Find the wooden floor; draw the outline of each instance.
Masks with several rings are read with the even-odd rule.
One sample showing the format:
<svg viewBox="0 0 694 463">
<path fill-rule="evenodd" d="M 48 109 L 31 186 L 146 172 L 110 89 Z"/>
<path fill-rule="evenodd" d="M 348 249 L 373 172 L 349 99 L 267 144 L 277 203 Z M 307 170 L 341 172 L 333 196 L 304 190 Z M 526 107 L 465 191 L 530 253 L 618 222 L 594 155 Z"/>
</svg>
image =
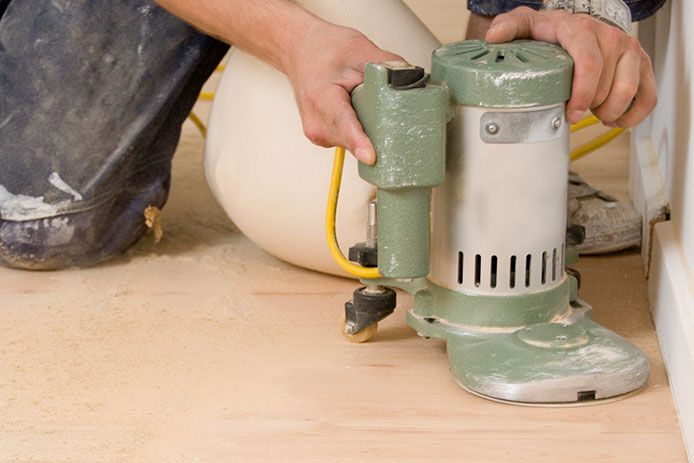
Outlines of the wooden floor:
<svg viewBox="0 0 694 463">
<path fill-rule="evenodd" d="M 360 345 L 346 343 L 338 331 L 338 318 L 356 283 L 286 265 L 257 248 L 235 229 L 206 188 L 201 169 L 203 141 L 192 125 L 186 125 L 175 161 L 172 197 L 163 214 L 164 238 L 157 245 L 149 234 L 125 255 L 97 268 L 51 272 L 0 271 L 0 462 L 62 461 L 193 462 L 317 462 L 340 461 L 420 462 L 445 461 L 498 462 L 684 462 L 686 457 L 669 388 L 647 305 L 645 280 L 638 252 L 582 259 L 578 266 L 583 276 L 582 298 L 594 306 L 596 321 L 629 338 L 649 355 L 653 372 L 646 388 L 635 396 L 612 404 L 571 408 L 530 408 L 497 404 L 468 394 L 456 385 L 448 369 L 443 342 L 422 339 L 404 322 L 404 314 L 412 299 L 402 296 L 396 314 L 385 320 L 372 342 Z M 577 163 L 576 169 L 613 194 L 625 197 L 627 137 L 623 136 L 607 150 Z"/>
</svg>

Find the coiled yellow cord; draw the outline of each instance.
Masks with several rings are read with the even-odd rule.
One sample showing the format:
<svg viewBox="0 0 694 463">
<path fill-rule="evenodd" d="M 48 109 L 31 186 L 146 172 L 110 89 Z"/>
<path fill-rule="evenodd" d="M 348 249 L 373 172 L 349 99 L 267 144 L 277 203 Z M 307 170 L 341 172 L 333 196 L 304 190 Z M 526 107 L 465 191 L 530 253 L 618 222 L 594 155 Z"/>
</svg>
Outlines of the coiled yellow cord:
<svg viewBox="0 0 694 463">
<path fill-rule="evenodd" d="M 580 147 L 572 151 L 570 155 L 570 160 L 574 161 L 583 157 L 606 144 L 612 140 L 625 131 L 625 128 L 614 128 L 608 132 L 603 135 Z"/>
<path fill-rule="evenodd" d="M 191 120 L 196 126 L 199 130 L 204 138 L 206 138 L 207 131 L 206 127 L 199 117 L 193 112 L 191 111 L 188 116 Z"/>
<path fill-rule="evenodd" d="M 574 161 L 583 157 L 608 143 L 626 130 L 622 128 L 614 128 L 601 136 L 578 148 L 572 151 L 569 160 Z M 570 131 L 573 132 L 598 123 L 601 121 L 596 116 L 592 115 L 572 125 Z"/>
<path fill-rule="evenodd" d="M 206 138 L 207 132 L 206 127 L 200 118 L 192 111 L 191 111 L 188 116 L 198 129 L 203 137 Z M 207 100 L 212 100 L 215 94 L 210 92 L 202 92 L 198 95 L 198 99 Z M 220 72 L 224 70 L 226 65 L 220 64 L 215 68 L 215 72 Z"/>
<path fill-rule="evenodd" d="M 377 268 L 369 268 L 356 265 L 346 259 L 340 250 L 337 242 L 336 231 L 336 213 L 343 168 L 345 153 L 345 149 L 341 147 L 336 147 L 331 177 L 326 214 L 326 224 L 325 228 L 326 238 L 330 252 L 333 258 L 340 267 L 349 273 L 362 278 L 381 278 Z"/>
<path fill-rule="evenodd" d="M 571 125 L 570 132 L 573 132 L 592 125 L 599 123 L 600 121 L 596 116 L 592 115 L 588 117 L 583 119 L 576 123 Z"/>
</svg>

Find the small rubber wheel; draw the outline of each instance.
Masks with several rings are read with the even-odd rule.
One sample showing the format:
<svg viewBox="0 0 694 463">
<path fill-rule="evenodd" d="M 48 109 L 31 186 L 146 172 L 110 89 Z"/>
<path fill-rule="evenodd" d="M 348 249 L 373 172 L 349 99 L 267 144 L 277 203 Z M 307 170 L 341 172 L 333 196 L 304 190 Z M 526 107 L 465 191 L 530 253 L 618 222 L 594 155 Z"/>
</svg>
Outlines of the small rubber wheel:
<svg viewBox="0 0 694 463">
<path fill-rule="evenodd" d="M 377 330 L 378 326 L 378 322 L 372 324 L 368 326 L 360 331 L 356 333 L 349 333 L 345 332 L 346 318 L 344 314 L 343 314 L 340 321 L 340 331 L 343 336 L 350 342 L 355 343 L 361 343 L 365 342 L 369 340 L 373 337 Z"/>
</svg>

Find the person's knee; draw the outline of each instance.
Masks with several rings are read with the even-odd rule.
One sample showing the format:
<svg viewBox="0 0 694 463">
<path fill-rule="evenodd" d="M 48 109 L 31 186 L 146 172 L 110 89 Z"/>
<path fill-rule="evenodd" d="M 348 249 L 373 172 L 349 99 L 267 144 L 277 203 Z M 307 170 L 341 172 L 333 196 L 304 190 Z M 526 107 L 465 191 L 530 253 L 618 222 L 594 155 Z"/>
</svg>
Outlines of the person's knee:
<svg viewBox="0 0 694 463">
<path fill-rule="evenodd" d="M 8 267 L 24 269 L 54 269 L 72 266 L 76 258 L 79 259 L 83 253 L 77 252 L 76 248 L 84 246 L 84 242 L 75 236 L 75 225 L 71 222 L 71 217 L 69 215 L 42 219 L 23 221 L 0 221 L 0 263 Z"/>
<path fill-rule="evenodd" d="M 107 259 L 121 249 L 112 249 L 114 243 L 108 241 L 90 228 L 89 223 L 96 221 L 95 214 L 78 213 L 49 218 L 20 222 L 0 221 L 0 264 L 13 268 L 35 270 L 52 270 L 80 266 L 89 266 Z"/>
<path fill-rule="evenodd" d="M 144 211 L 148 206 L 162 207 L 166 199 L 168 188 L 160 186 L 160 188 L 141 190 L 134 193 L 123 192 L 95 206 L 86 209 L 34 220 L 10 220 L 0 219 L 0 265 L 12 268 L 34 270 L 53 270 L 74 267 L 90 266 L 104 261 L 131 247 L 146 230 Z"/>
</svg>

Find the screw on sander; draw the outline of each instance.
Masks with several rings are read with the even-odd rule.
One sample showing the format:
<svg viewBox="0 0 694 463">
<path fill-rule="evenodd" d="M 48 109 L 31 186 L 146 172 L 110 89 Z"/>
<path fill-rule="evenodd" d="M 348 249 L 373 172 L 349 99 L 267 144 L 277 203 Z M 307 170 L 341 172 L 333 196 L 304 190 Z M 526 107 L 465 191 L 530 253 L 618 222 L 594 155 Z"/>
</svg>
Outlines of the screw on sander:
<svg viewBox="0 0 694 463">
<path fill-rule="evenodd" d="M 354 334 L 383 319 L 394 311 L 396 304 L 396 295 L 393 290 L 379 285 L 369 285 L 358 289 L 353 292 L 352 300 L 345 303 L 345 323 L 344 330 L 346 334 Z M 377 267 L 378 262 L 377 255 L 377 201 L 371 201 L 368 205 L 368 215 L 366 231 L 366 241 L 357 244 L 349 249 L 349 260 L 365 267 Z"/>
<path fill-rule="evenodd" d="M 367 267 L 378 267 L 377 250 L 377 201 L 369 201 L 368 210 L 366 232 L 366 241 L 358 243 L 349 249 L 348 257 L 350 261 L 357 263 L 362 266 Z"/>
</svg>

